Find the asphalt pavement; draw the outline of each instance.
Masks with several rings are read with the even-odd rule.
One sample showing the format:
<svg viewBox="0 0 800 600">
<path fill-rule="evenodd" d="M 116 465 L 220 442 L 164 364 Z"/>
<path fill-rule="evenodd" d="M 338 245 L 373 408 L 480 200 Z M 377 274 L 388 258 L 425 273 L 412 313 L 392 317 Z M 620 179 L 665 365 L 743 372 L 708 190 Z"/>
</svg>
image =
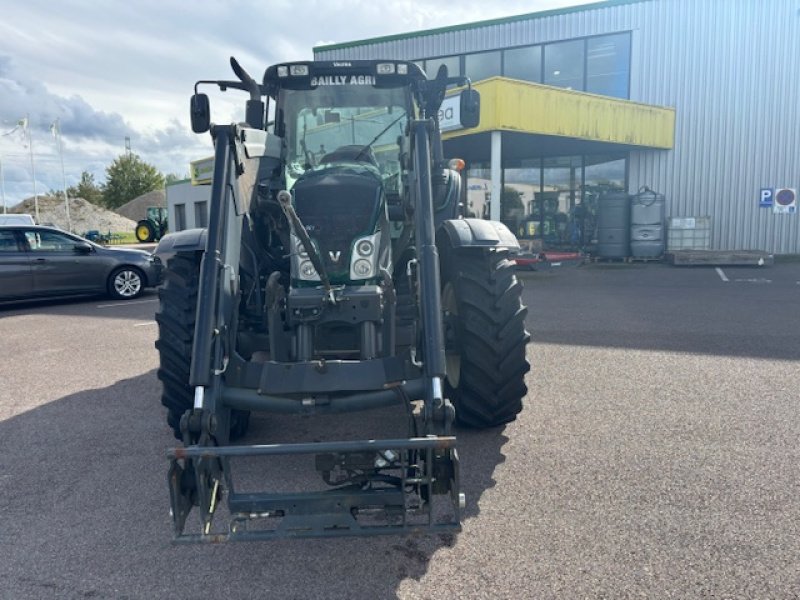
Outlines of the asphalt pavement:
<svg viewBox="0 0 800 600">
<path fill-rule="evenodd" d="M 457 535 L 283 541 L 215 546 L 171 545 L 165 450 L 174 444 L 159 403 L 154 291 L 129 304 L 97 298 L 0 307 L 0 598 L 627 598 L 800 598 L 800 438 L 798 302 L 800 263 L 758 269 L 673 268 L 662 265 L 593 265 L 522 274 L 533 341 L 528 350 L 532 364 L 524 410 L 516 422 L 494 431 L 458 431 L 463 489 L 468 497 L 463 531 Z M 323 420 L 284 416 L 257 416 L 246 441 L 254 442 L 382 435 L 397 427 L 397 414 L 387 410 Z M 285 486 L 299 483 L 305 475 L 287 469 Z"/>
</svg>

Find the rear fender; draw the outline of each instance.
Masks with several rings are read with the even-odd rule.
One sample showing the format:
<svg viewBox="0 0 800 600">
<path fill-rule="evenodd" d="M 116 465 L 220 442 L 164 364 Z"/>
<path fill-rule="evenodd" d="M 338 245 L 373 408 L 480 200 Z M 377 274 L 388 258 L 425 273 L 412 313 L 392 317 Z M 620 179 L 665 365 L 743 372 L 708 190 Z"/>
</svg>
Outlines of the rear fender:
<svg viewBox="0 0 800 600">
<path fill-rule="evenodd" d="M 444 220 L 437 230 L 437 246 L 442 250 L 442 244 L 447 243 L 452 248 L 472 247 L 501 249 L 515 251 L 520 249 L 519 243 L 516 237 L 504 223 L 474 218 Z"/>
<path fill-rule="evenodd" d="M 167 234 L 161 238 L 154 252 L 161 260 L 165 264 L 173 256 L 179 252 L 191 252 L 196 251 L 201 252 L 205 250 L 207 229 L 189 229 Z"/>
</svg>

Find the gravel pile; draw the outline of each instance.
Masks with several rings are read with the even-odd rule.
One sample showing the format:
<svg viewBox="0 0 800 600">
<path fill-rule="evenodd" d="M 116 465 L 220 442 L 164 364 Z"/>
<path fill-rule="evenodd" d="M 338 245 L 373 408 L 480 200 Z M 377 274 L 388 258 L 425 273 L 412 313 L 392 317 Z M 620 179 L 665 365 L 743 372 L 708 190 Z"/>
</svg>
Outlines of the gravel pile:
<svg viewBox="0 0 800 600">
<path fill-rule="evenodd" d="M 132 220 L 137 221 L 146 217 L 146 211 L 149 206 L 167 207 L 165 190 L 155 190 L 144 194 L 115 209 L 116 213 Z"/>
<path fill-rule="evenodd" d="M 126 233 L 135 231 L 136 222 L 114 212 L 93 204 L 81 198 L 70 198 L 69 202 L 72 231 L 80 235 L 92 230 L 97 230 L 103 233 Z M 39 224 L 54 225 L 67 231 L 67 223 L 66 210 L 63 197 L 43 197 L 38 198 L 39 214 Z M 14 213 L 25 213 L 35 216 L 35 206 L 33 198 L 28 198 L 9 210 Z"/>
</svg>

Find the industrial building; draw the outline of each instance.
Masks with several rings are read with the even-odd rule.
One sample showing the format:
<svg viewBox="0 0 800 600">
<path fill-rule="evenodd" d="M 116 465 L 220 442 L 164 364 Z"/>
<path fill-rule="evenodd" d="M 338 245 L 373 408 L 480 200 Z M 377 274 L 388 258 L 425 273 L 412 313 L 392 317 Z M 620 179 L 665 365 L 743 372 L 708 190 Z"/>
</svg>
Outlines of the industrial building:
<svg viewBox="0 0 800 600">
<path fill-rule="evenodd" d="M 467 75 L 481 94 L 481 123 L 477 129 L 461 130 L 442 117 L 446 154 L 467 160 L 467 212 L 502 220 L 515 229 L 533 222 L 532 229 L 551 247 L 578 245 L 588 240 L 596 209 L 607 191 L 622 190 L 634 195 L 645 187 L 664 195 L 667 223 L 682 228 L 704 227 L 700 235 L 680 238 L 713 250 L 753 249 L 779 254 L 800 254 L 800 240 L 796 199 L 800 181 L 800 67 L 800 0 L 610 0 L 568 8 L 313 48 L 315 60 L 395 59 L 414 60 L 432 77 L 443 63 L 451 74 Z"/>
</svg>

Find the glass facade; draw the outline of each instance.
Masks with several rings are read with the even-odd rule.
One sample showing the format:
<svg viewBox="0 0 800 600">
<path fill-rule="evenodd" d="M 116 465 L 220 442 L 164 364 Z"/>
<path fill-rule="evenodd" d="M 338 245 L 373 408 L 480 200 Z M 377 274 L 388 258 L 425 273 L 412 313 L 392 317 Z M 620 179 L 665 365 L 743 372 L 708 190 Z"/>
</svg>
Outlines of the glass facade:
<svg viewBox="0 0 800 600">
<path fill-rule="evenodd" d="M 620 98 L 629 98 L 630 58 L 631 37 L 629 32 L 568 40 L 535 45 L 459 55 L 448 56 L 416 61 L 425 69 L 429 77 L 434 77 L 441 64 L 446 64 L 451 76 L 463 74 L 469 77 L 473 82 L 495 76 L 505 77 Z"/>
<path fill-rule="evenodd" d="M 501 51 L 486 52 L 473 54 L 469 54 L 465 56 L 465 75 L 473 81 L 477 81 L 500 75 L 501 73 Z"/>
<path fill-rule="evenodd" d="M 449 76 L 457 76 L 461 74 L 461 60 L 460 56 L 451 56 L 447 57 L 444 57 L 429 59 L 422 61 L 415 61 L 424 65 L 424 70 L 429 78 L 434 78 L 436 75 L 440 66 L 443 65 L 447 66 Z"/>
<path fill-rule="evenodd" d="M 544 250 L 570 250 L 591 251 L 596 243 L 596 220 L 598 201 L 602 194 L 614 190 L 625 190 L 627 186 L 627 153 L 603 155 L 548 156 L 510 162 L 504 159 L 500 200 L 500 218 L 519 238 L 529 240 Z M 612 34 L 421 60 L 417 61 L 432 78 L 440 64 L 447 64 L 450 75 L 466 74 L 473 82 L 497 76 L 620 98 L 628 98 L 630 92 L 631 32 Z M 488 163 L 471 163 L 466 173 L 467 185 L 464 213 L 466 217 L 491 218 L 491 175 Z"/>
<path fill-rule="evenodd" d="M 581 91 L 585 89 L 584 80 L 584 62 L 585 40 L 575 40 L 549 44 L 544 47 L 544 84 Z"/>
<path fill-rule="evenodd" d="M 629 98 L 630 34 L 620 34 L 587 39 L 586 61 L 587 67 L 586 91 L 598 94 L 623 98 Z"/>
<path fill-rule="evenodd" d="M 524 160 L 506 165 L 502 172 L 501 219 L 520 239 L 538 240 L 542 249 L 590 251 L 596 242 L 596 217 L 599 196 L 606 192 L 626 189 L 626 177 L 627 159 L 625 154 L 606 155 L 558 156 Z M 471 164 L 467 173 L 467 199 L 465 209 L 466 216 L 490 218 L 491 177 L 488 164 Z"/>
<path fill-rule="evenodd" d="M 504 51 L 504 66 L 503 75 L 509 78 L 540 83 L 542 80 L 542 46 L 529 46 L 527 47 L 510 49 Z"/>
</svg>

